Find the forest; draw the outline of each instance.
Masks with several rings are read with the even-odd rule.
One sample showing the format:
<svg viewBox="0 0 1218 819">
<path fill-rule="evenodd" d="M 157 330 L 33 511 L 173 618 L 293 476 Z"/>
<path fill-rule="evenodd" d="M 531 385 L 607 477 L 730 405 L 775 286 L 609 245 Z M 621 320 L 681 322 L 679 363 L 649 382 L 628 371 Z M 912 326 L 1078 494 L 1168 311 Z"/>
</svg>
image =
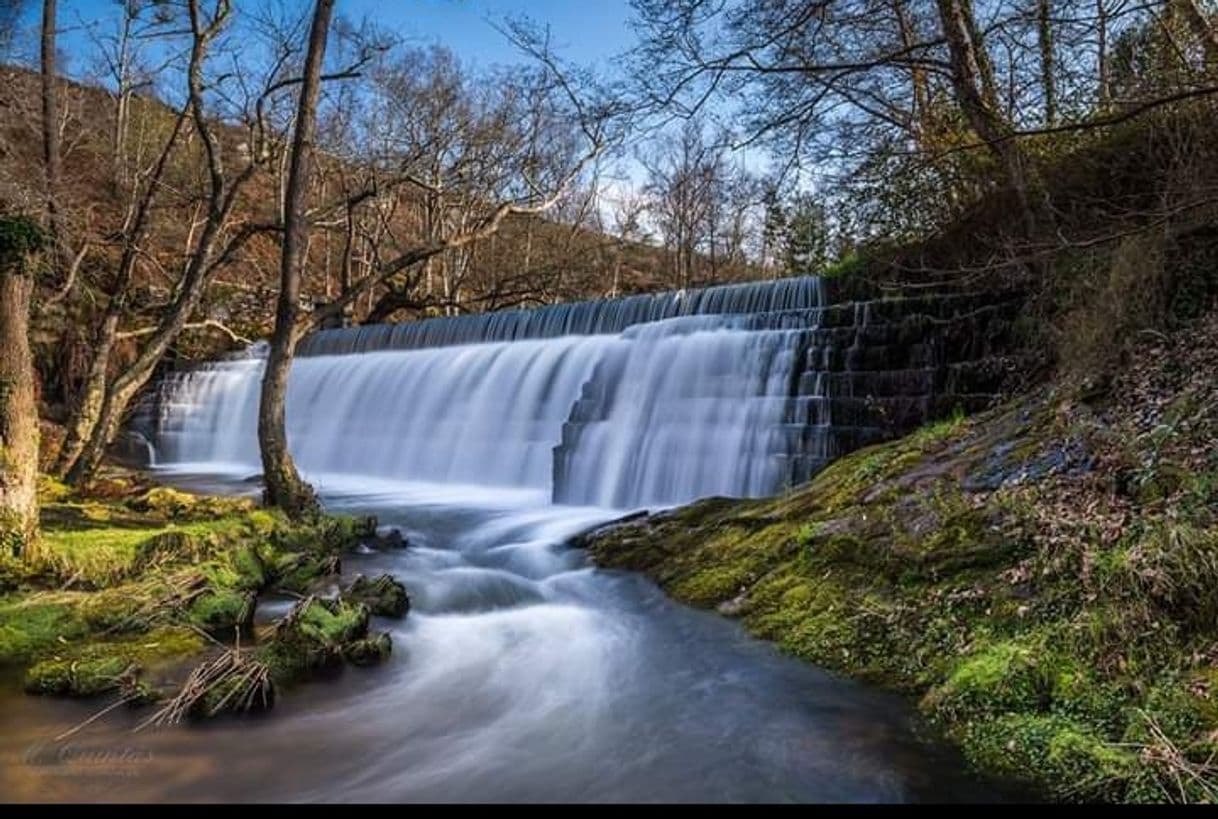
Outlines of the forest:
<svg viewBox="0 0 1218 819">
<path fill-rule="evenodd" d="M 381 13 L 356 0 L 0 0 L 0 681 L 0 708 L 23 717 L 7 746 L 88 741 L 101 754 L 132 728 L 156 761 L 55 798 L 44 789 L 55 766 L 16 763 L 0 780 L 0 798 L 147 801 L 1218 801 L 1218 8 L 1205 0 L 638 0 L 608 3 L 604 31 L 561 3 L 411 2 Z M 347 750 L 278 778 L 264 770 L 272 748 L 311 741 L 302 711 L 329 715 L 313 729 Z M 390 745 L 402 770 L 373 787 L 344 765 Z M 400 711 L 401 725 L 380 724 L 363 691 Z M 215 769 L 167 778 L 196 754 Z M 217 724 L 215 746 L 178 724 Z M 737 672 L 757 677 L 750 696 L 728 682 Z M 623 760 L 603 781 L 592 776 L 600 758 Z M 251 721 L 280 701 L 290 713 Z"/>
</svg>

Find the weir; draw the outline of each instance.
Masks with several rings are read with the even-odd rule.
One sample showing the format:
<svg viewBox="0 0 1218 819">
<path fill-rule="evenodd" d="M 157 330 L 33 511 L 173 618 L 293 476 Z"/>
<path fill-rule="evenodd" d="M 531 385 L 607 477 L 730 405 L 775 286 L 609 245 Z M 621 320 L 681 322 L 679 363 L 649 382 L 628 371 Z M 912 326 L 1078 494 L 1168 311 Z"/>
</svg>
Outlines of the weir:
<svg viewBox="0 0 1218 819">
<path fill-rule="evenodd" d="M 775 494 L 812 476 L 832 459 L 957 408 L 970 411 L 988 404 L 1006 372 L 999 351 L 1005 344 L 1015 303 L 961 292 L 834 302 L 823 279 L 803 277 L 487 314 L 323 331 L 306 338 L 291 375 L 287 408 L 289 445 L 306 474 L 352 474 L 418 482 L 546 490 L 555 503 L 621 508 L 675 504 L 711 495 L 754 497 Z M 256 417 L 262 362 L 255 349 L 250 356 L 168 376 L 160 389 L 154 442 L 158 464 L 257 472 Z"/>
</svg>

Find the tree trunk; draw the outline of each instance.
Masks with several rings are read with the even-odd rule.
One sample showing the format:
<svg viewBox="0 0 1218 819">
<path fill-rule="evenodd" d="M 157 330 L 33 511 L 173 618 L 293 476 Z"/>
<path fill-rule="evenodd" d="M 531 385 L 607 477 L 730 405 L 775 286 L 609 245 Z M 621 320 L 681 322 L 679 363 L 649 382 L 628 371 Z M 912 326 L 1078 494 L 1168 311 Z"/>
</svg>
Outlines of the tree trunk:
<svg viewBox="0 0 1218 819">
<path fill-rule="evenodd" d="M 37 236 L 37 228 L 23 220 L 7 220 L 16 242 L 0 249 L 0 547 L 7 553 L 17 556 L 37 535 L 38 418 L 35 398 L 33 362 L 28 337 L 28 329 L 35 256 L 21 240 L 25 236 Z"/>
<path fill-rule="evenodd" d="M 67 432 L 52 471 L 58 477 L 66 476 L 80 457 L 98 422 L 105 399 L 110 358 L 118 331 L 120 315 L 116 312 L 108 310 L 100 325 L 92 347 L 92 354 L 88 370 L 67 425 Z"/>
<path fill-rule="evenodd" d="M 1037 28 L 1041 67 L 1041 81 L 1042 87 L 1045 125 L 1051 127 L 1056 124 L 1057 114 L 1057 99 L 1054 72 L 1055 56 L 1051 12 L 1051 0 L 1037 0 Z"/>
<path fill-rule="evenodd" d="M 156 200 L 173 149 L 181 133 L 187 114 L 185 107 L 179 114 L 137 202 L 130 223 L 124 226 L 124 245 L 117 276 L 92 346 L 92 357 L 86 378 L 67 424 L 67 433 L 53 469 L 54 474 L 63 477 L 71 473 L 92 435 L 101 416 L 105 401 L 111 356 L 125 309 L 129 286 L 134 274 L 139 247 L 147 230 L 149 215 Z"/>
<path fill-rule="evenodd" d="M 953 90 L 957 103 L 969 124 L 1002 165 L 1008 184 L 1017 198 L 1023 217 L 1025 238 L 1031 238 L 1039 221 L 1033 195 L 1033 174 L 1026 157 L 1015 137 L 1014 130 L 1000 112 L 992 67 L 976 26 L 972 0 L 937 0 L 942 30 L 949 47 Z"/>
<path fill-rule="evenodd" d="M 911 129 L 916 143 L 923 148 L 929 147 L 933 131 L 929 84 L 925 68 L 915 64 L 909 68 L 912 92 Z M 910 16 L 906 0 L 894 0 L 893 7 L 903 48 L 911 51 L 917 41 L 913 21 Z"/>
<path fill-rule="evenodd" d="M 289 372 L 301 329 L 299 305 L 308 232 L 305 210 L 314 146 L 316 115 L 321 79 L 321 71 L 334 0 L 316 0 L 294 133 L 284 206 L 284 238 L 281 263 L 281 276 L 275 326 L 262 383 L 258 425 L 260 451 L 263 465 L 265 502 L 283 510 L 295 518 L 316 513 L 318 506 L 314 491 L 300 476 L 288 449 L 286 431 L 286 398 Z"/>
<path fill-rule="evenodd" d="M 1096 0 L 1097 50 L 1097 76 L 1099 104 L 1102 110 L 1107 110 L 1111 102 L 1111 90 L 1108 48 L 1108 19 L 1107 0 Z"/>
<path fill-rule="evenodd" d="M 42 133 L 46 195 L 46 207 L 53 241 L 52 254 L 57 261 L 62 256 L 60 249 L 66 241 L 64 230 L 62 209 L 60 201 L 61 163 L 59 132 L 59 114 L 56 52 L 57 0 L 43 0 L 43 9 L 41 25 L 41 87 Z"/>
</svg>

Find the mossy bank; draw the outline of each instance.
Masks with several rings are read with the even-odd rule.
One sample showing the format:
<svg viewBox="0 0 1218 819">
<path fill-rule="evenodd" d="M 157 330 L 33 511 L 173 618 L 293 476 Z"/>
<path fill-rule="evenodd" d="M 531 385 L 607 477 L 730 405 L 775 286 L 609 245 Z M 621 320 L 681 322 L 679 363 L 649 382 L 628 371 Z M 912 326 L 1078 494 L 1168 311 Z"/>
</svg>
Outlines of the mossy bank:
<svg viewBox="0 0 1218 819">
<path fill-rule="evenodd" d="M 79 494 L 46 478 L 40 487 L 42 530 L 38 541 L 19 556 L 0 557 L 0 678 L 33 694 L 80 697 L 117 696 L 132 704 L 171 703 L 170 719 L 269 708 L 276 694 L 321 669 L 347 662 L 364 665 L 384 659 L 390 652 L 389 635 L 370 632 L 371 615 L 403 616 L 408 606 L 405 590 L 390 578 L 355 581 L 349 595 L 337 589 L 342 556 L 362 542 L 377 538 L 374 520 L 330 515 L 300 524 L 245 499 L 198 496 L 148 484 L 132 474 L 122 473 L 96 482 L 87 494 Z M 270 593 L 299 600 L 287 617 L 260 625 L 254 616 L 260 600 Z M 203 664 L 187 677 L 191 665 Z"/>
<path fill-rule="evenodd" d="M 748 630 L 809 661 L 914 696 L 926 717 L 961 747 L 968 760 L 983 773 L 1028 781 L 1052 799 L 1126 801 L 1218 801 L 1218 474 L 1218 316 L 1201 327 L 1158 342 L 1113 383 L 1041 392 L 976 417 L 947 420 L 895 442 L 859 451 L 835 463 L 807 485 L 777 499 L 750 501 L 714 499 L 593 533 L 584 540 L 599 565 L 645 571 L 678 600 L 740 618 Z"/>
</svg>

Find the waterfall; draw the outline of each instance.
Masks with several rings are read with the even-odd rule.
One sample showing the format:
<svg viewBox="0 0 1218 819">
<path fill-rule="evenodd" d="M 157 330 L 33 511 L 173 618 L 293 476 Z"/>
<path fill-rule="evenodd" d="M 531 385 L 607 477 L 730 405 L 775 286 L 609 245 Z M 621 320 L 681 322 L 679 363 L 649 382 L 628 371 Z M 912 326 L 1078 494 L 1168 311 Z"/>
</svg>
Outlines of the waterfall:
<svg viewBox="0 0 1218 819">
<path fill-rule="evenodd" d="M 307 338 L 290 374 L 287 409 L 289 445 L 299 466 L 308 476 L 355 475 L 411 482 L 546 490 L 557 503 L 622 508 L 675 504 L 710 495 L 752 497 L 773 494 L 808 477 L 841 451 L 874 439 L 879 431 L 865 425 L 859 397 L 846 392 L 840 400 L 825 391 L 842 380 L 843 350 L 852 361 L 862 333 L 879 332 L 868 325 L 869 307 L 839 304 L 831 322 L 820 279 L 805 277 L 473 316 L 325 331 Z M 257 473 L 256 413 L 263 360 L 257 354 L 171 375 L 162 387 L 156 449 L 158 466 Z"/>
<path fill-rule="evenodd" d="M 760 282 L 753 282 L 548 306 L 529 310 L 512 310 L 395 324 L 384 324 L 317 332 L 300 344 L 300 355 L 346 354 L 388 349 L 405 349 L 564 336 L 620 333 L 630 326 L 684 316 L 707 315 L 752 315 L 822 307 L 825 302 L 823 280 L 815 276 Z"/>
</svg>

